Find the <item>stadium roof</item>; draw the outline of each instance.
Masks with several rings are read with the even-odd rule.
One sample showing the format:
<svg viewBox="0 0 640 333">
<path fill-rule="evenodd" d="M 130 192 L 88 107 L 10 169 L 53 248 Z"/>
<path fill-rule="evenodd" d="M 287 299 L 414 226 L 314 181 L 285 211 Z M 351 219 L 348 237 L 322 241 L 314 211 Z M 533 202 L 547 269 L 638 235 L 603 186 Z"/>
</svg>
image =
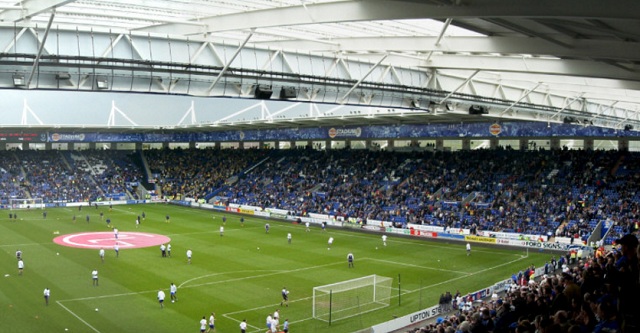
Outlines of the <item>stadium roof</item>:
<svg viewBox="0 0 640 333">
<path fill-rule="evenodd" d="M 204 39 L 214 42 L 237 43 L 328 56 L 340 55 L 428 71 L 436 81 L 439 76 L 457 77 L 463 84 L 445 90 L 533 104 L 545 104 L 545 93 L 564 96 L 560 111 L 580 105 L 581 121 L 587 122 L 602 117 L 610 117 L 621 125 L 640 122 L 640 14 L 640 1 L 625 0 L 613 2 L 597 0 L 549 0 L 529 1 L 507 0 L 373 0 L 348 1 L 328 0 L 140 0 L 0 0 L 0 26 L 46 26 L 55 13 L 54 25 L 59 28 L 108 30 L 120 33 L 143 33 L 179 38 L 190 37 Z M 511 111 L 507 107 L 494 117 L 509 116 Z M 481 84 L 493 86 L 493 91 L 477 88 Z"/>
</svg>

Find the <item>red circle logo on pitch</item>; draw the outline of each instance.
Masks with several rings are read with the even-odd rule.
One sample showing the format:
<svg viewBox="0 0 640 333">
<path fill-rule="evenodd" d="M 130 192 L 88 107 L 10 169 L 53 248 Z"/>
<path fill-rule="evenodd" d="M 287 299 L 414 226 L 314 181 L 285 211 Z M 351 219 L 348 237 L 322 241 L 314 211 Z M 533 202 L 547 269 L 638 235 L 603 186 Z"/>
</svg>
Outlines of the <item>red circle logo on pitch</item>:
<svg viewBox="0 0 640 333">
<path fill-rule="evenodd" d="M 112 247 L 117 244 L 121 249 L 149 247 L 167 243 L 171 240 L 169 237 L 158 234 L 135 232 L 119 232 L 117 236 L 112 232 L 88 232 L 81 233 L 62 235 L 53 239 L 54 242 L 60 245 L 79 248 L 97 249 L 107 247 Z"/>
</svg>

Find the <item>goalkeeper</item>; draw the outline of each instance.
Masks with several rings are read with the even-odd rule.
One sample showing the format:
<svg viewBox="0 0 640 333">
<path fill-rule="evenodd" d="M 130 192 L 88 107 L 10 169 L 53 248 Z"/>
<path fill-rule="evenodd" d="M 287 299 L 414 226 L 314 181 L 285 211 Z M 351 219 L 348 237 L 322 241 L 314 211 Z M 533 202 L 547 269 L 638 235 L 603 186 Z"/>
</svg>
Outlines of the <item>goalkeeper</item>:
<svg viewBox="0 0 640 333">
<path fill-rule="evenodd" d="M 347 256 L 348 263 L 348 267 L 351 268 L 355 267 L 354 266 L 354 255 L 351 253 L 350 252 Z"/>
</svg>

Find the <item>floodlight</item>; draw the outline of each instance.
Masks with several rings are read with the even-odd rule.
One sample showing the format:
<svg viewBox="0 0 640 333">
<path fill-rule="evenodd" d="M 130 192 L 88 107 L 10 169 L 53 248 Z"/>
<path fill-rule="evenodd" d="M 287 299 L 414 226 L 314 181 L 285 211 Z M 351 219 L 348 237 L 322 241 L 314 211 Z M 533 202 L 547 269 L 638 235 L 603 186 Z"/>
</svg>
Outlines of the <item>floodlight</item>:
<svg viewBox="0 0 640 333">
<path fill-rule="evenodd" d="M 13 76 L 13 80 L 14 86 L 25 86 L 25 84 L 26 84 L 24 75 L 20 74 L 14 74 Z"/>
<path fill-rule="evenodd" d="M 106 77 L 104 76 L 97 76 L 96 79 L 96 88 L 99 89 L 108 89 L 108 81 Z"/>
</svg>

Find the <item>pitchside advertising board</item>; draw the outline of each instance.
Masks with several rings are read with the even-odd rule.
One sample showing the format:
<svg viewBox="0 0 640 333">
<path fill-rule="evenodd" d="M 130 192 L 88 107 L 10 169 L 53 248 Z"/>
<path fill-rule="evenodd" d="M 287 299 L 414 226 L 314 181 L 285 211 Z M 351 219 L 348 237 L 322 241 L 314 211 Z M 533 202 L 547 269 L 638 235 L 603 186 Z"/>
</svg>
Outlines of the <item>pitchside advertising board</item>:
<svg viewBox="0 0 640 333">
<path fill-rule="evenodd" d="M 371 328 L 371 332 L 375 333 L 388 332 L 405 328 L 410 326 L 415 325 L 430 319 L 443 316 L 452 310 L 450 307 L 442 305 L 433 305 L 435 306 L 415 312 L 405 316 L 400 317 L 390 321 L 376 325 Z M 494 290 L 502 290 L 506 282 L 505 281 L 501 281 L 490 287 L 479 290 L 465 295 L 475 301 L 484 299 L 490 296 Z"/>
</svg>

